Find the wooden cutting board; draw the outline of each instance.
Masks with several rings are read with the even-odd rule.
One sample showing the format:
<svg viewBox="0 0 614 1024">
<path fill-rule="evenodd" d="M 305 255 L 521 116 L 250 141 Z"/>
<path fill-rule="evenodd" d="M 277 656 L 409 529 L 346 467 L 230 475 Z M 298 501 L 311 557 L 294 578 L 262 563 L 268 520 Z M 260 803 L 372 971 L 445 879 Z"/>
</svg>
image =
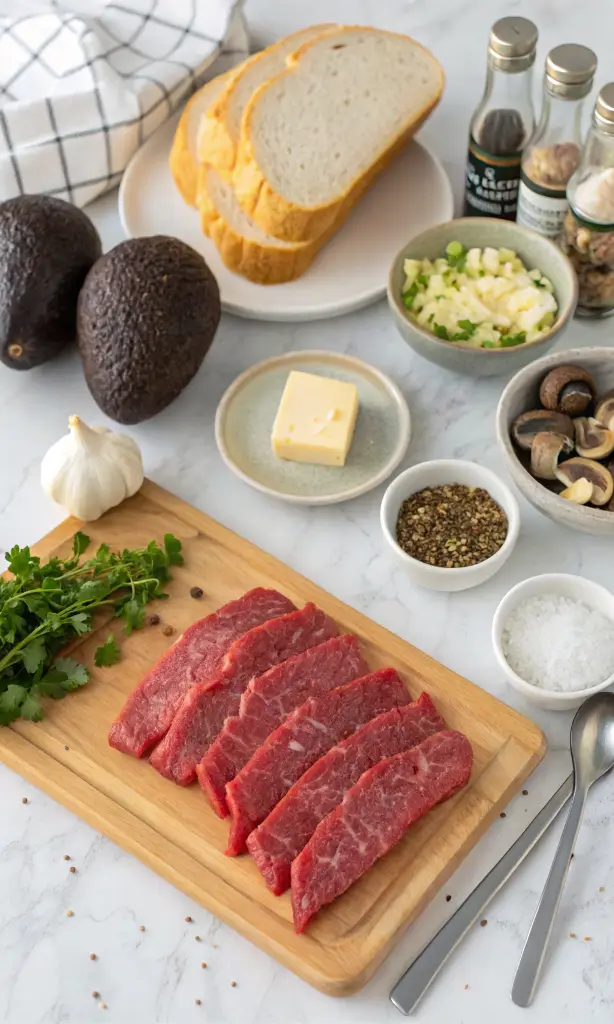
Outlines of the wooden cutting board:
<svg viewBox="0 0 614 1024">
<path fill-rule="evenodd" d="M 371 668 L 393 665 L 402 674 L 414 698 L 426 688 L 450 727 L 466 733 L 474 748 L 475 764 L 470 786 L 411 828 L 401 842 L 344 895 L 317 915 L 301 937 L 293 932 L 289 896 L 271 896 L 249 857 L 225 857 L 227 825 L 215 816 L 197 784 L 184 790 L 161 778 L 148 764 L 112 750 L 107 743 L 107 731 L 131 689 L 174 639 L 163 635 L 162 626 L 150 627 L 121 640 L 124 659 L 112 667 L 92 670 L 89 685 L 58 703 L 49 702 L 45 719 L 39 724 L 21 722 L 0 731 L 0 759 L 106 835 L 317 988 L 331 995 L 345 995 L 360 988 L 371 976 L 396 939 L 446 881 L 542 758 L 546 744 L 541 730 L 526 718 L 309 582 L 294 571 L 156 485 L 147 481 L 139 494 L 85 529 L 95 544 L 134 548 L 170 530 L 184 542 L 185 566 L 173 570 L 174 579 L 167 588 L 172 599 L 156 606 L 163 620 L 177 631 L 255 586 L 276 587 L 298 605 L 312 600 L 333 617 L 341 629 L 358 635 Z M 72 536 L 81 524 L 69 518 L 35 546 L 35 553 L 44 557 L 69 550 Z M 77 656 L 91 667 L 94 647 L 109 634 L 108 622 L 79 644 Z M 206 593 L 198 603 L 188 595 L 191 586 L 200 585 Z M 120 638 L 120 622 L 112 625 Z"/>
</svg>

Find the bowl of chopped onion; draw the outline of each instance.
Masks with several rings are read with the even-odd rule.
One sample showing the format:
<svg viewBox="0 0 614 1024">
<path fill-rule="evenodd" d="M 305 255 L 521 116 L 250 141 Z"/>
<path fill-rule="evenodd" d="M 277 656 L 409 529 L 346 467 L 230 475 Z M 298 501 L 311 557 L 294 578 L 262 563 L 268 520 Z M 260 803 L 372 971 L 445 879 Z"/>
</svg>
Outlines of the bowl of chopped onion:
<svg viewBox="0 0 614 1024">
<path fill-rule="evenodd" d="M 529 701 L 548 710 L 570 710 L 578 707 L 589 697 L 611 686 L 614 682 L 614 595 L 604 587 L 587 578 L 571 574 L 549 573 L 525 579 L 510 590 L 502 599 L 494 615 L 492 626 L 492 640 L 495 656 L 509 684 Z"/>
<path fill-rule="evenodd" d="M 464 218 L 434 226 L 409 241 L 393 260 L 388 283 L 388 301 L 396 326 L 404 339 L 419 355 L 447 369 L 476 376 L 493 376 L 516 371 L 544 353 L 558 340 L 574 314 L 578 295 L 577 278 L 570 262 L 553 241 L 509 221 L 486 218 Z"/>
</svg>

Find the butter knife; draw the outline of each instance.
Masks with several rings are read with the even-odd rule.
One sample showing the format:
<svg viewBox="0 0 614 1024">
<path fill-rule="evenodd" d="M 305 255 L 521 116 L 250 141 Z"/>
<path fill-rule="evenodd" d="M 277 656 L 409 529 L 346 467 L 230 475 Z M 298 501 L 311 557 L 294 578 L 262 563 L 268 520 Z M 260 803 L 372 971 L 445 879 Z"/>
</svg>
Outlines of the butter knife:
<svg viewBox="0 0 614 1024">
<path fill-rule="evenodd" d="M 415 1008 L 448 959 L 491 900 L 523 861 L 573 794 L 571 773 L 560 787 L 519 837 L 418 956 L 402 976 L 390 993 L 390 998 L 394 1006 L 404 1014 L 409 1015 Z"/>
</svg>

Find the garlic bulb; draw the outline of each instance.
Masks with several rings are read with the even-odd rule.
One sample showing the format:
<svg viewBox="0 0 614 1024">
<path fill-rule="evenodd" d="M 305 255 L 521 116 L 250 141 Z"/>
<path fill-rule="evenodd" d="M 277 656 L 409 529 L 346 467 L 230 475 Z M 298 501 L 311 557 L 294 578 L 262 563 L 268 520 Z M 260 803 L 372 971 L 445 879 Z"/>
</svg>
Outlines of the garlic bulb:
<svg viewBox="0 0 614 1024">
<path fill-rule="evenodd" d="M 136 443 L 128 436 L 113 432 L 105 427 L 89 427 L 77 415 L 69 417 L 69 434 L 63 437 L 48 450 L 41 464 L 41 484 L 46 494 L 59 504 L 65 507 L 70 514 L 84 521 L 95 521 L 107 510 L 136 493 L 144 479 L 141 453 Z"/>
</svg>

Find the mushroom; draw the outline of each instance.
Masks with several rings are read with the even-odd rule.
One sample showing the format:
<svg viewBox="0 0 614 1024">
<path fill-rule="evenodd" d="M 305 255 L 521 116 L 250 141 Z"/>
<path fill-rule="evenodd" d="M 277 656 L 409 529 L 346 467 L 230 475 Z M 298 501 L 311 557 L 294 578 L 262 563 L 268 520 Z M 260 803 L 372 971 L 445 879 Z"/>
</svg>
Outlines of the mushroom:
<svg viewBox="0 0 614 1024">
<path fill-rule="evenodd" d="M 594 416 L 598 422 L 603 424 L 614 432 L 614 391 L 610 391 L 601 397 L 598 401 L 596 405 Z"/>
<path fill-rule="evenodd" d="M 559 496 L 574 503 L 582 505 L 586 504 L 591 500 L 593 488 L 593 484 L 585 477 L 579 477 L 571 486 L 561 491 Z"/>
<path fill-rule="evenodd" d="M 559 411 L 573 417 L 583 415 L 588 409 L 593 399 L 595 388 L 594 382 L 590 373 L 580 366 L 568 364 L 556 367 L 549 372 L 542 382 L 539 395 L 542 403 L 546 409 Z"/>
<path fill-rule="evenodd" d="M 592 485 L 591 503 L 601 507 L 607 504 L 614 493 L 614 479 L 609 469 L 594 460 L 579 457 L 567 460 L 556 468 L 556 478 L 567 487 L 571 487 L 579 479 L 586 478 Z"/>
<path fill-rule="evenodd" d="M 577 454 L 582 457 L 591 458 L 596 460 L 604 458 L 614 452 L 614 433 L 595 418 L 577 417 L 574 422 L 575 432 L 575 443 Z"/>
<path fill-rule="evenodd" d="M 531 450 L 536 434 L 544 432 L 554 432 L 563 434 L 573 441 L 574 433 L 573 423 L 569 416 L 548 410 L 540 409 L 527 412 L 520 415 L 515 419 L 512 425 L 512 435 L 519 447 L 525 450 Z"/>
<path fill-rule="evenodd" d="M 569 437 L 562 433 L 551 431 L 545 431 L 537 434 L 534 440 L 531 450 L 531 472 L 535 477 L 545 480 L 553 480 L 557 479 L 556 471 L 561 454 L 573 451 L 573 444 Z"/>
</svg>

